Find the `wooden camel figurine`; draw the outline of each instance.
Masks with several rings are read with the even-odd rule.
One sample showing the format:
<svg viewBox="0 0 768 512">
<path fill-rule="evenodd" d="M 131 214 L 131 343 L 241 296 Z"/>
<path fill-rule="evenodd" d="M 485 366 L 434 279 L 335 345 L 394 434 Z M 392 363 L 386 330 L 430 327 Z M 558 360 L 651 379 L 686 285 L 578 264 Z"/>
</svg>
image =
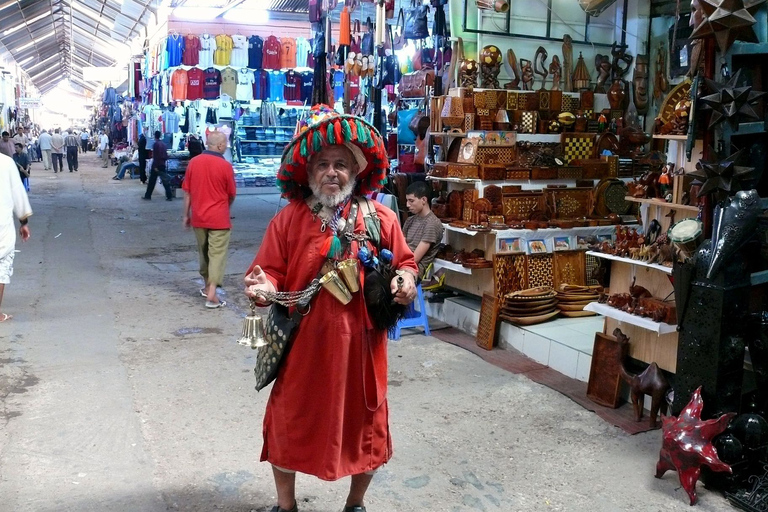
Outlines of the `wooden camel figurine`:
<svg viewBox="0 0 768 512">
<path fill-rule="evenodd" d="M 652 363 L 642 373 L 635 375 L 628 373 L 622 362 L 619 368 L 622 378 L 629 384 L 631 391 L 631 397 L 636 421 L 641 421 L 643 414 L 643 401 L 645 393 L 651 396 L 652 401 L 650 411 L 650 428 L 656 428 L 658 424 L 657 420 L 659 414 L 666 414 L 667 410 L 665 398 L 667 392 L 671 386 L 656 363 Z M 629 339 L 617 327 L 613 334 L 619 342 L 625 342 Z"/>
</svg>

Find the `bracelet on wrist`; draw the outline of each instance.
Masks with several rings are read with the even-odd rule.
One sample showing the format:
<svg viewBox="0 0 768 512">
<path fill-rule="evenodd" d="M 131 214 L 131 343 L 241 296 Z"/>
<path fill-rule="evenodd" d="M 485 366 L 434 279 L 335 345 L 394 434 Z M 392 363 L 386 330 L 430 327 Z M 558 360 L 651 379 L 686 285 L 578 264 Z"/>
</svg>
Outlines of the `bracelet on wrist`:
<svg viewBox="0 0 768 512">
<path fill-rule="evenodd" d="M 28 223 L 28 219 L 26 218 L 22 219 L 20 219 L 20 225 L 22 226 L 26 226 Z"/>
</svg>

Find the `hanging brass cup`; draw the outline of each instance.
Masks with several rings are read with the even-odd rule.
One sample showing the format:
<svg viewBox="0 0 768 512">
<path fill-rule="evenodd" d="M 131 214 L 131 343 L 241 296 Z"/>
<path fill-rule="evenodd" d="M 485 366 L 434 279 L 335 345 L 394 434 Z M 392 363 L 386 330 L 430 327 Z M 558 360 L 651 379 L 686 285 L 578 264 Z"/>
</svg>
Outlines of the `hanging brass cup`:
<svg viewBox="0 0 768 512">
<path fill-rule="evenodd" d="M 352 301 L 352 296 L 349 290 L 341 279 L 336 271 L 329 271 L 319 281 L 320 285 L 340 302 L 345 305 Z"/>
<path fill-rule="evenodd" d="M 358 292 L 360 288 L 359 281 L 359 274 L 358 259 L 347 259 L 338 263 L 337 270 L 350 292 L 354 293 Z"/>
</svg>

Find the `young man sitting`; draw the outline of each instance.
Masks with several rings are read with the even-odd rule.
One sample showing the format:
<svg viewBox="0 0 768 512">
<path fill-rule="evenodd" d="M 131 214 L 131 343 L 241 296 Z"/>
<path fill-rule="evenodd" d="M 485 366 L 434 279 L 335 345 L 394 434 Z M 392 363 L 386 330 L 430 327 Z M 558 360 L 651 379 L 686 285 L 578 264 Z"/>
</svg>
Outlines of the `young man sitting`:
<svg viewBox="0 0 768 512">
<path fill-rule="evenodd" d="M 444 230 L 441 221 L 431 212 L 429 196 L 429 186 L 424 182 L 414 182 L 406 190 L 406 205 L 412 215 L 406 220 L 403 229 L 408 246 L 414 254 L 414 258 L 419 268 L 419 278 L 425 278 L 427 269 L 434 260 L 442 240 Z"/>
</svg>

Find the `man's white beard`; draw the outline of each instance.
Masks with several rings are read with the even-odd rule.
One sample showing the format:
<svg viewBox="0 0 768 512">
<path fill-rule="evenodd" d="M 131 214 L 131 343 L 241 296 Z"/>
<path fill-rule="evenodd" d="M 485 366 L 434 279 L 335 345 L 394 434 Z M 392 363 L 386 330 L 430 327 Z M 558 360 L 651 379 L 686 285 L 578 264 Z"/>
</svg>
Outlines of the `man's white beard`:
<svg viewBox="0 0 768 512">
<path fill-rule="evenodd" d="M 353 193 L 356 182 L 354 180 L 350 180 L 338 193 L 331 195 L 323 194 L 321 191 L 321 185 L 311 181 L 309 184 L 314 196 L 315 196 L 322 205 L 328 208 L 334 208 L 346 200 Z"/>
</svg>

